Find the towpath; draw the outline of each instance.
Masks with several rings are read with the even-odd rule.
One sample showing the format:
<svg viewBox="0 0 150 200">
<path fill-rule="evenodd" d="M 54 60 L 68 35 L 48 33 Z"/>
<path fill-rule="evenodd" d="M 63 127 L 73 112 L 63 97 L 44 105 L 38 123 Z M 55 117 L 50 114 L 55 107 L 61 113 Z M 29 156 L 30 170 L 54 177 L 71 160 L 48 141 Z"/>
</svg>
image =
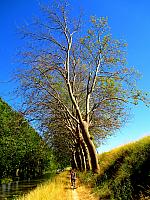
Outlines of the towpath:
<svg viewBox="0 0 150 200">
<path fill-rule="evenodd" d="M 70 179 L 70 175 L 69 171 L 65 171 L 63 172 L 62 172 L 56 176 L 51 180 L 50 181 L 38 186 L 38 187 L 31 191 L 27 194 L 23 195 L 23 196 L 18 198 L 18 200 L 98 200 L 91 192 L 91 188 L 87 188 L 79 182 L 78 178 L 77 177 L 76 189 L 72 189 L 71 186 Z"/>
<path fill-rule="evenodd" d="M 70 176 L 68 171 L 67 174 L 66 183 L 67 185 L 66 190 L 69 190 L 65 192 L 68 192 L 68 197 L 70 197 L 66 200 L 98 200 L 98 198 L 97 198 L 91 193 L 91 189 L 89 188 L 88 188 L 79 182 L 79 181 L 77 178 L 76 189 L 72 189 L 71 187 L 70 180 Z"/>
</svg>

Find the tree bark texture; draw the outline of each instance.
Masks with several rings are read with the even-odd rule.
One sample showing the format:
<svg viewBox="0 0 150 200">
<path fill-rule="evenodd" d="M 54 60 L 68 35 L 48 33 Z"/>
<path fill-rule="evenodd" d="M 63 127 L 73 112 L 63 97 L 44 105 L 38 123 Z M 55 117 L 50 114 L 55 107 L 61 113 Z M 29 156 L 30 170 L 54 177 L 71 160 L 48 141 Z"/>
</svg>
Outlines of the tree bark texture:
<svg viewBox="0 0 150 200">
<path fill-rule="evenodd" d="M 84 155 L 85 159 L 85 171 L 87 171 L 91 170 L 91 166 L 90 161 L 89 153 L 84 141 L 81 141 L 81 144 Z"/>
<path fill-rule="evenodd" d="M 84 153 L 81 145 L 79 143 L 79 152 L 81 159 L 81 171 L 86 171 L 86 165 Z"/>
<path fill-rule="evenodd" d="M 77 164 L 77 168 L 81 171 L 81 160 L 78 150 L 76 150 L 75 155 L 76 160 Z"/>
<path fill-rule="evenodd" d="M 78 168 L 77 165 L 76 157 L 75 156 L 75 152 L 73 152 L 72 158 L 71 165 L 73 169 L 77 169 Z"/>
<path fill-rule="evenodd" d="M 80 125 L 81 127 L 83 137 L 86 144 L 88 148 L 91 160 L 92 171 L 95 173 L 98 173 L 100 169 L 99 167 L 97 155 L 94 143 L 93 142 L 90 138 L 89 130 L 88 129 L 88 125 L 87 123 L 83 121 Z"/>
</svg>

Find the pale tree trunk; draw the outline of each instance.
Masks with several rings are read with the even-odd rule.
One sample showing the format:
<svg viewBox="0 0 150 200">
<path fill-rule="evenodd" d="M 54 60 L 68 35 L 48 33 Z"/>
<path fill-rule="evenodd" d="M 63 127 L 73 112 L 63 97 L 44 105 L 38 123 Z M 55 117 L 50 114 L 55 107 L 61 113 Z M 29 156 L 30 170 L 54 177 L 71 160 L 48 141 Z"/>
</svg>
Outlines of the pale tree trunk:
<svg viewBox="0 0 150 200">
<path fill-rule="evenodd" d="M 81 144 L 84 155 L 85 159 L 85 171 L 88 171 L 92 169 L 91 166 L 91 164 L 88 150 L 86 146 L 84 141 L 81 141 Z"/>
<path fill-rule="evenodd" d="M 79 139 L 78 140 L 79 145 L 80 145 L 82 160 L 83 160 L 84 168 L 85 171 L 88 171 L 92 169 L 91 167 L 90 158 L 88 150 L 88 148 L 87 148 L 82 135 L 81 132 L 81 128 L 80 130 L 79 123 L 76 128 L 76 134 Z"/>
<path fill-rule="evenodd" d="M 75 155 L 75 152 L 73 152 L 72 159 L 72 163 L 71 164 L 73 169 L 77 169 L 77 163 Z"/>
<path fill-rule="evenodd" d="M 98 173 L 99 171 L 99 167 L 97 155 L 95 146 L 93 142 L 90 138 L 89 129 L 89 124 L 85 121 L 83 119 L 78 105 L 73 95 L 71 87 L 70 82 L 67 83 L 69 93 L 73 104 L 76 110 L 79 120 L 79 124 L 80 128 L 82 131 L 82 135 L 85 142 L 87 146 L 91 160 L 92 171 L 95 173 Z"/>
<path fill-rule="evenodd" d="M 91 160 L 92 171 L 95 173 L 98 173 L 100 169 L 99 167 L 97 155 L 95 146 L 92 140 L 91 140 L 88 128 L 88 124 L 86 122 L 82 122 L 81 124 L 81 128 L 84 140 L 88 148 Z"/>
<path fill-rule="evenodd" d="M 79 107 L 74 95 L 73 92 L 70 81 L 70 65 L 69 67 L 70 59 L 70 51 L 72 44 L 72 37 L 71 35 L 69 39 L 66 32 L 65 32 L 68 43 L 68 46 L 66 59 L 65 68 L 67 72 L 66 81 L 68 89 L 68 90 L 70 97 L 75 109 L 76 109 L 76 113 L 79 119 L 79 125 L 82 131 L 82 134 L 85 142 L 89 151 L 90 156 L 91 160 L 92 170 L 94 173 L 98 173 L 99 171 L 99 167 L 97 155 L 94 143 L 92 141 L 90 138 L 89 129 L 88 131 L 89 125 L 90 124 L 86 122 L 89 122 L 89 108 L 90 94 L 91 94 L 93 90 L 95 85 L 96 77 L 98 69 L 98 67 L 96 71 L 94 77 L 92 86 L 90 92 L 89 91 L 89 85 L 88 83 L 87 91 L 86 108 L 86 113 L 87 117 L 86 121 L 84 121 Z"/>
<path fill-rule="evenodd" d="M 81 144 L 78 145 L 80 145 L 79 148 L 81 160 L 81 169 L 82 171 L 86 171 L 86 161 L 83 149 Z"/>
<path fill-rule="evenodd" d="M 81 158 L 79 154 L 78 150 L 76 150 L 75 155 L 76 160 L 77 164 L 77 168 L 81 171 Z"/>
</svg>

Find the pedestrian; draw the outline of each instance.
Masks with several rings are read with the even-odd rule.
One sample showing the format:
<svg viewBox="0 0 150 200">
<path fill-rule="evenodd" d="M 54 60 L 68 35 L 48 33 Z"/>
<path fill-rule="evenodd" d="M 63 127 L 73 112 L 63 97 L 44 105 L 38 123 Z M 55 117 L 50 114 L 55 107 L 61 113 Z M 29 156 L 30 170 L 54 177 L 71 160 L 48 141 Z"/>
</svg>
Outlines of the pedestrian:
<svg viewBox="0 0 150 200">
<path fill-rule="evenodd" d="M 74 190 L 76 187 L 76 173 L 75 169 L 72 169 L 70 173 L 71 177 L 71 185 L 73 188 Z"/>
</svg>

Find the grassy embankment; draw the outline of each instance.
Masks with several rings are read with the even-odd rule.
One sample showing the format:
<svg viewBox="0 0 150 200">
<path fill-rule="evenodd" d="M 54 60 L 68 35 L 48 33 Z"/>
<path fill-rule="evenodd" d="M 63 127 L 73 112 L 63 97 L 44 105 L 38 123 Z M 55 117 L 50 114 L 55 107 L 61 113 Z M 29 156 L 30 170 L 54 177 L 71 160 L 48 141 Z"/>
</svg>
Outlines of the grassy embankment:
<svg viewBox="0 0 150 200">
<path fill-rule="evenodd" d="M 138 141 L 123 146 L 110 151 L 99 155 L 100 173 L 101 174 L 95 175 L 91 173 L 78 173 L 82 181 L 87 184 L 94 188 L 94 192 L 98 194 L 101 200 L 107 199 L 114 200 L 124 200 L 137 199 L 135 200 L 142 199 L 140 200 L 146 199 L 150 199 L 150 135 Z"/>
<path fill-rule="evenodd" d="M 36 188 L 27 194 L 19 198 L 18 200 L 48 200 L 52 199 L 57 200 L 71 200 L 72 198 L 72 193 L 70 189 L 70 184 L 69 179 L 66 179 L 68 171 L 60 174 L 55 176 L 55 177 L 50 180 L 52 181 L 44 182 L 46 183 L 40 185 Z"/>
</svg>

